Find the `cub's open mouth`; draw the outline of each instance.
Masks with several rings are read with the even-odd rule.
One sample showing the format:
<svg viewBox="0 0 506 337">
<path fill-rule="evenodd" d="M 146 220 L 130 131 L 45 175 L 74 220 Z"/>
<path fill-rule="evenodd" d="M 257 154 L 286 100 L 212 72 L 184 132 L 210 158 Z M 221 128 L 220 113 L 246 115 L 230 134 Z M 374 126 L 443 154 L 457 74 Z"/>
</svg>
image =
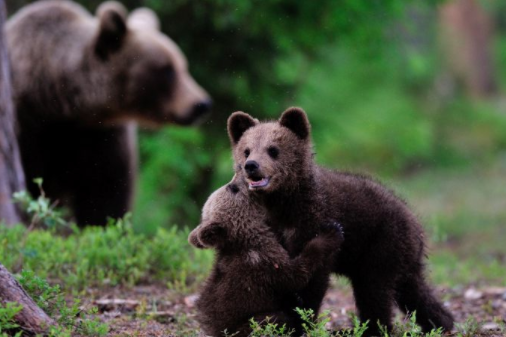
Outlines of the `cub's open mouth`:
<svg viewBox="0 0 506 337">
<path fill-rule="evenodd" d="M 267 186 L 270 180 L 270 178 L 269 177 L 266 177 L 262 178 L 257 178 L 260 180 L 257 180 L 247 179 L 250 190 L 251 189 L 259 188 Z M 255 177 L 254 179 L 256 179 Z"/>
</svg>

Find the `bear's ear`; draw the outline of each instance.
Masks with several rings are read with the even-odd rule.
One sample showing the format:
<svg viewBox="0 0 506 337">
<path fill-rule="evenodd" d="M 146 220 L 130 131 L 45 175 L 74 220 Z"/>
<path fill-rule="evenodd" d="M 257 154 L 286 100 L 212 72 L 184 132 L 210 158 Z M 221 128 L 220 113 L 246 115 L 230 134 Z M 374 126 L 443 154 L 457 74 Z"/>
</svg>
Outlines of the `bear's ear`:
<svg viewBox="0 0 506 337">
<path fill-rule="evenodd" d="M 197 235 L 199 243 L 205 248 L 211 248 L 209 247 L 219 248 L 225 244 L 227 234 L 227 230 L 220 223 L 214 222 L 208 222 L 210 223 L 205 223 L 198 226 L 199 229 Z"/>
<path fill-rule="evenodd" d="M 158 18 L 155 12 L 148 8 L 142 7 L 144 8 L 139 8 L 135 10 L 129 15 L 128 20 L 128 26 L 132 28 L 145 29 L 160 31 L 160 23 Z"/>
<path fill-rule="evenodd" d="M 310 134 L 310 124 L 306 114 L 303 109 L 296 107 L 291 107 L 284 111 L 281 116 L 279 120 L 280 125 L 286 127 L 296 134 L 300 139 L 304 140 L 308 138 Z"/>
<path fill-rule="evenodd" d="M 195 247 L 201 249 L 205 248 L 204 247 L 200 242 L 198 239 L 198 235 L 200 227 L 198 226 L 189 234 L 188 238 L 188 242 Z"/>
<path fill-rule="evenodd" d="M 228 119 L 227 123 L 227 127 L 230 140 L 233 146 L 237 144 L 244 133 L 248 129 L 258 124 L 260 122 L 244 112 L 239 111 L 233 113 Z"/>
<path fill-rule="evenodd" d="M 114 1 L 108 1 L 101 4 L 98 8 L 96 12 L 99 22 L 99 29 L 94 46 L 95 54 L 102 60 L 106 61 L 111 54 L 120 50 L 127 34 L 127 27 L 126 23 L 127 11 L 123 5 Z"/>
</svg>

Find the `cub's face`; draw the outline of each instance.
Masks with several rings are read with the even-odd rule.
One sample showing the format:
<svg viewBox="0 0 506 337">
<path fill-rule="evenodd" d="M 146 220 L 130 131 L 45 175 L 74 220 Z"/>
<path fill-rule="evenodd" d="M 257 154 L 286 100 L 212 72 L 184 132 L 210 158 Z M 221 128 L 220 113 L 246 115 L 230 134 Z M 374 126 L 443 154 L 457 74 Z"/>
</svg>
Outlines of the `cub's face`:
<svg viewBox="0 0 506 337">
<path fill-rule="evenodd" d="M 310 126 L 304 111 L 297 108 L 290 108 L 284 112 L 279 120 L 275 122 L 261 123 L 244 113 L 238 112 L 231 115 L 228 121 L 228 132 L 232 144 L 235 169 L 251 191 L 259 193 L 268 193 L 280 190 L 293 190 L 297 188 L 297 182 L 307 169 L 311 159 Z"/>
<path fill-rule="evenodd" d="M 233 181 L 213 192 L 204 205 L 202 212 L 201 222 L 190 234 L 188 239 L 190 243 L 198 248 L 216 248 L 218 249 L 226 247 L 231 248 L 242 245 L 249 235 L 248 233 L 255 230 L 254 225 L 257 221 L 263 222 L 266 216 L 261 209 L 252 204 L 248 197 L 245 193 L 245 189 L 237 185 L 237 180 L 235 176 Z"/>
<path fill-rule="evenodd" d="M 168 37 L 160 32 L 158 19 L 155 13 L 145 8 L 137 9 L 128 16 L 119 4 L 114 2 L 105 2 L 97 11 L 100 24 L 95 46 L 95 53 L 98 59 L 110 69 L 116 67 L 114 83 L 119 87 L 118 93 L 120 104 L 119 109 L 121 114 L 151 124 L 173 123 L 183 125 L 189 125 L 199 120 L 211 110 L 211 100 L 208 94 L 198 85 L 189 73 L 186 59 L 176 44 Z"/>
</svg>

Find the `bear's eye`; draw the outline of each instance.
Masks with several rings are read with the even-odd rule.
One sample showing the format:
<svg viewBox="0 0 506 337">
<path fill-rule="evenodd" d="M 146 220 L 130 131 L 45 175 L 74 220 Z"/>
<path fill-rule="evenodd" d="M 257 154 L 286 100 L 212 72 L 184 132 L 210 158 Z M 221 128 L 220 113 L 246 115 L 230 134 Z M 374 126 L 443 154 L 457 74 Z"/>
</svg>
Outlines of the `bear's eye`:
<svg viewBox="0 0 506 337">
<path fill-rule="evenodd" d="M 227 186 L 230 191 L 234 194 L 238 193 L 239 191 L 239 189 L 237 185 L 233 184 L 230 184 Z"/>
<path fill-rule="evenodd" d="M 270 157 L 274 159 L 276 159 L 278 157 L 279 153 L 279 149 L 273 146 L 270 146 L 267 151 Z"/>
<path fill-rule="evenodd" d="M 244 152 L 245 158 L 248 158 L 250 154 L 250 150 L 248 149 L 247 148 Z"/>
<path fill-rule="evenodd" d="M 171 83 L 173 82 L 176 74 L 175 75 L 175 70 L 173 66 L 171 65 L 167 65 L 163 67 L 160 69 L 159 74 L 163 76 L 164 79 L 169 81 Z"/>
</svg>

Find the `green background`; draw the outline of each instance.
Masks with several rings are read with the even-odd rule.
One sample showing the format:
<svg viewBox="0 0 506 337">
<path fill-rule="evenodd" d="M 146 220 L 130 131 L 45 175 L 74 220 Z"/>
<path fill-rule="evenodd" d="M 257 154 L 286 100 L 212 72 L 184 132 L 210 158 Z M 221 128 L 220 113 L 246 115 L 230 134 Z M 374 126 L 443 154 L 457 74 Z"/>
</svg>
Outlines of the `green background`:
<svg viewBox="0 0 506 337">
<path fill-rule="evenodd" d="M 448 71 L 439 41 L 438 2 L 393 0 L 373 1 L 339 0 L 308 1 L 286 0 L 252 1 L 222 0 L 123 0 L 129 10 L 143 5 L 154 9 L 160 17 L 162 28 L 181 48 L 188 58 L 192 75 L 212 96 L 215 104 L 211 117 L 198 127 L 186 128 L 169 126 L 156 130 L 140 130 L 140 168 L 136 206 L 133 213 L 135 230 L 153 234 L 158 226 L 169 227 L 174 225 L 192 228 L 198 223 L 201 205 L 212 191 L 232 177 L 232 164 L 226 129 L 226 119 L 233 111 L 242 110 L 260 119 L 275 118 L 288 106 L 298 105 L 306 110 L 312 123 L 317 162 L 329 167 L 372 174 L 388 181 L 394 181 L 422 173 L 443 169 L 458 170 L 476 166 L 492 166 L 504 161 L 506 145 L 506 114 L 502 95 L 485 99 L 472 99 L 455 79 L 449 93 L 439 88 Z M 505 6 L 499 1 L 481 1 L 482 5 L 495 23 L 495 37 L 492 41 L 493 55 L 500 93 L 506 76 L 506 38 Z M 28 1 L 10 0 L 6 3 L 11 13 Z M 101 1 L 78 1 L 93 12 Z"/>
</svg>

